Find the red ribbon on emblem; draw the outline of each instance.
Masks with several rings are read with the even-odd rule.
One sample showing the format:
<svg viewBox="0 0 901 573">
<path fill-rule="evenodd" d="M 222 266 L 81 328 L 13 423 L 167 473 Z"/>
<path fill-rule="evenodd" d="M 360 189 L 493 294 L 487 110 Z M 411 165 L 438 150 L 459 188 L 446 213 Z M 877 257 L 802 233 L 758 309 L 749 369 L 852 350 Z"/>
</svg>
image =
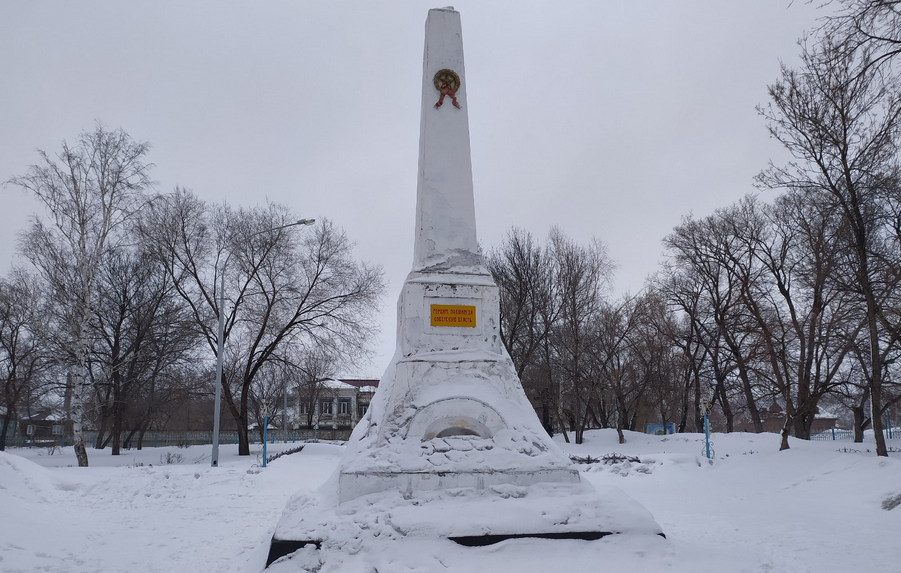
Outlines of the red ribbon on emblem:
<svg viewBox="0 0 901 573">
<path fill-rule="evenodd" d="M 453 106 L 460 110 L 460 105 L 459 105 L 455 96 L 455 91 L 448 84 L 443 84 L 440 92 L 440 96 L 439 100 L 434 107 L 437 108 L 442 107 L 445 97 L 448 96 L 451 98 Z"/>
<path fill-rule="evenodd" d="M 453 105 L 456 109 L 461 109 L 455 95 L 459 88 L 461 83 L 459 76 L 451 70 L 447 69 L 442 69 L 437 72 L 432 80 L 435 87 L 440 93 L 440 97 L 434 108 L 439 108 L 443 105 L 445 97 L 450 97 Z"/>
</svg>

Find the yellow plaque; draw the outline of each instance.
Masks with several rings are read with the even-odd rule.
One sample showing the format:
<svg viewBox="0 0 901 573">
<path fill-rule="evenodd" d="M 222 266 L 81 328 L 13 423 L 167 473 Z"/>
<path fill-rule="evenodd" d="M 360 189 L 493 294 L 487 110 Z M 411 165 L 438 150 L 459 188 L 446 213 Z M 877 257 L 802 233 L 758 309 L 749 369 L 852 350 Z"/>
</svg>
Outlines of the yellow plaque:
<svg viewBox="0 0 901 573">
<path fill-rule="evenodd" d="M 431 315 L 430 322 L 431 326 L 448 327 L 476 327 L 476 306 L 454 305 L 441 305 L 433 304 L 431 307 Z"/>
</svg>

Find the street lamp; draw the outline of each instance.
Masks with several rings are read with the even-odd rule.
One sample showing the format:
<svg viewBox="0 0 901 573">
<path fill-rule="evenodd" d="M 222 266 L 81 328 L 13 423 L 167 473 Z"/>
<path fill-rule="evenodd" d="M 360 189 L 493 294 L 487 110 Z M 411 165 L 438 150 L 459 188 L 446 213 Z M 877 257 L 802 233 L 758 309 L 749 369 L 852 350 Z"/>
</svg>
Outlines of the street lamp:
<svg viewBox="0 0 901 573">
<path fill-rule="evenodd" d="M 263 456 L 262 467 L 267 467 L 267 439 L 268 419 L 270 412 L 270 400 L 262 400 L 262 413 L 264 418 L 263 427 Z"/>
<path fill-rule="evenodd" d="M 220 417 L 220 408 L 222 381 L 224 325 L 224 307 L 225 271 L 232 252 L 230 252 L 223 263 L 220 279 L 220 292 L 218 318 L 216 381 L 214 407 L 214 420 L 211 467 L 219 467 L 219 439 Z M 253 233 L 248 238 L 261 234 L 295 226 L 304 225 L 308 226 L 315 224 L 315 219 L 301 219 L 295 222 Z"/>
</svg>

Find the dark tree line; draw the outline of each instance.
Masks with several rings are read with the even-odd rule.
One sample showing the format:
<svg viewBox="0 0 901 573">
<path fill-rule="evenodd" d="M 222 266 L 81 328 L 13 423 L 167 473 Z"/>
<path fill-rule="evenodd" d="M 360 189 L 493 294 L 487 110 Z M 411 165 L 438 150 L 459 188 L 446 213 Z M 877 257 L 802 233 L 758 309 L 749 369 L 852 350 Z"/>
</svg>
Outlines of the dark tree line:
<svg viewBox="0 0 901 573">
<path fill-rule="evenodd" d="M 39 163 L 7 182 L 35 194 L 45 205 L 49 218 L 35 217 L 21 241 L 21 253 L 32 266 L 19 268 L 0 283 L 0 362 L 2 366 L 4 423 L 0 431 L 0 449 L 4 449 L 8 421 L 43 406 L 63 410 L 71 425 L 80 466 L 88 463 L 81 429 L 97 430 L 96 448 L 111 446 L 114 456 L 122 447 L 141 446 L 145 431 L 165 428 L 169 418 L 190 402 L 207 402 L 214 390 L 220 313 L 224 315 L 223 399 L 239 435 L 239 454 L 249 455 L 248 429 L 262 400 L 277 386 L 283 394 L 299 385 L 310 362 L 325 358 L 333 369 L 364 356 L 375 332 L 371 318 L 384 289 L 381 269 L 353 259 L 353 243 L 335 223 L 324 219 L 312 227 L 297 227 L 298 217 L 287 208 L 273 203 L 247 208 L 205 202 L 183 188 L 165 194 L 154 191 L 146 158 L 148 144 L 136 142 L 122 130 L 109 131 L 99 123 L 93 131 L 80 134 L 77 146 L 64 143 L 58 156 L 40 152 Z"/>
<path fill-rule="evenodd" d="M 504 243 L 490 254 L 490 268 L 501 289 L 502 338 L 545 425 L 573 431 L 578 443 L 587 427 L 612 427 L 633 430 L 637 420 L 677 423 L 678 431 L 701 430 L 700 400 L 711 397 L 727 432 L 741 421 L 762 432 L 768 405 L 775 401 L 783 407 L 782 448 L 787 448 L 789 435 L 807 439 L 821 405 L 852 410 L 856 440 L 868 426 L 874 430 L 878 455 L 888 455 L 883 436 L 883 415 L 901 401 L 896 362 L 901 354 L 901 217 L 901 86 L 893 65 L 901 51 L 901 1 L 850 0 L 809 39 L 801 42 L 801 65 L 782 68 L 780 78 L 769 87 L 770 102 L 758 109 L 772 134 L 793 156 L 788 165 L 770 165 L 756 179 L 765 200 L 752 195 L 705 218 L 686 217 L 664 240 L 665 262 L 640 295 L 612 301 L 603 289 L 613 267 L 597 244 L 578 246 L 555 230 L 543 246 L 522 230 L 513 229 Z"/>
<path fill-rule="evenodd" d="M 585 429 L 600 427 L 615 427 L 619 430 L 635 428 L 646 396 L 644 391 L 664 366 L 661 362 L 671 357 L 661 355 L 656 345 L 658 332 L 646 327 L 641 317 L 654 313 L 654 302 L 646 296 L 610 300 L 608 293 L 613 265 L 602 242 L 594 241 L 586 246 L 578 244 L 557 229 L 552 230 L 546 242 L 541 244 L 525 231 L 513 229 L 501 246 L 488 253 L 488 266 L 500 288 L 501 335 L 526 389 L 546 428 L 562 430 L 567 441 L 571 430 L 577 443 L 581 443 Z"/>
</svg>

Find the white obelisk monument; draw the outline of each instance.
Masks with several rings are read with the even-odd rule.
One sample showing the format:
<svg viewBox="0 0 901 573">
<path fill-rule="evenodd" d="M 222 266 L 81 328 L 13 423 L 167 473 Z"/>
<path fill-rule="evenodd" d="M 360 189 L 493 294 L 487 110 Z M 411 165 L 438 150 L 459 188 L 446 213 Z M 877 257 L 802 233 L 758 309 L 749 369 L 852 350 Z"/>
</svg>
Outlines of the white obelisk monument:
<svg viewBox="0 0 901 573">
<path fill-rule="evenodd" d="M 480 255 L 477 242 L 470 147 L 467 92 L 460 14 L 451 8 L 429 10 L 425 32 L 414 260 L 398 301 L 397 350 L 381 381 L 368 411 L 354 431 L 335 476 L 324 485 L 317 496 L 297 496 L 288 505 L 274 536 L 270 560 L 305 542 L 323 543 L 336 528 L 357 539 L 373 533 L 374 523 L 391 523 L 390 535 L 432 535 L 461 539 L 531 535 L 570 535 L 582 540 L 617 531 L 661 532 L 648 513 L 621 493 L 604 496 L 580 480 L 579 471 L 546 433 L 524 393 L 513 364 L 500 339 L 498 290 Z M 504 512 L 487 511 L 496 502 L 503 503 Z M 442 516 L 470 515 L 469 520 Z"/>
<path fill-rule="evenodd" d="M 426 23 L 423 74 L 416 219 L 413 267 L 404 284 L 398 303 L 397 350 L 366 416 L 355 431 L 340 476 L 340 501 L 387 489 L 411 491 L 455 487 L 482 487 L 495 484 L 530 485 L 537 482 L 579 482 L 578 472 L 547 435 L 525 395 L 499 334 L 499 293 L 478 251 L 470 147 L 467 93 L 460 14 L 447 8 L 430 10 Z"/>
</svg>

